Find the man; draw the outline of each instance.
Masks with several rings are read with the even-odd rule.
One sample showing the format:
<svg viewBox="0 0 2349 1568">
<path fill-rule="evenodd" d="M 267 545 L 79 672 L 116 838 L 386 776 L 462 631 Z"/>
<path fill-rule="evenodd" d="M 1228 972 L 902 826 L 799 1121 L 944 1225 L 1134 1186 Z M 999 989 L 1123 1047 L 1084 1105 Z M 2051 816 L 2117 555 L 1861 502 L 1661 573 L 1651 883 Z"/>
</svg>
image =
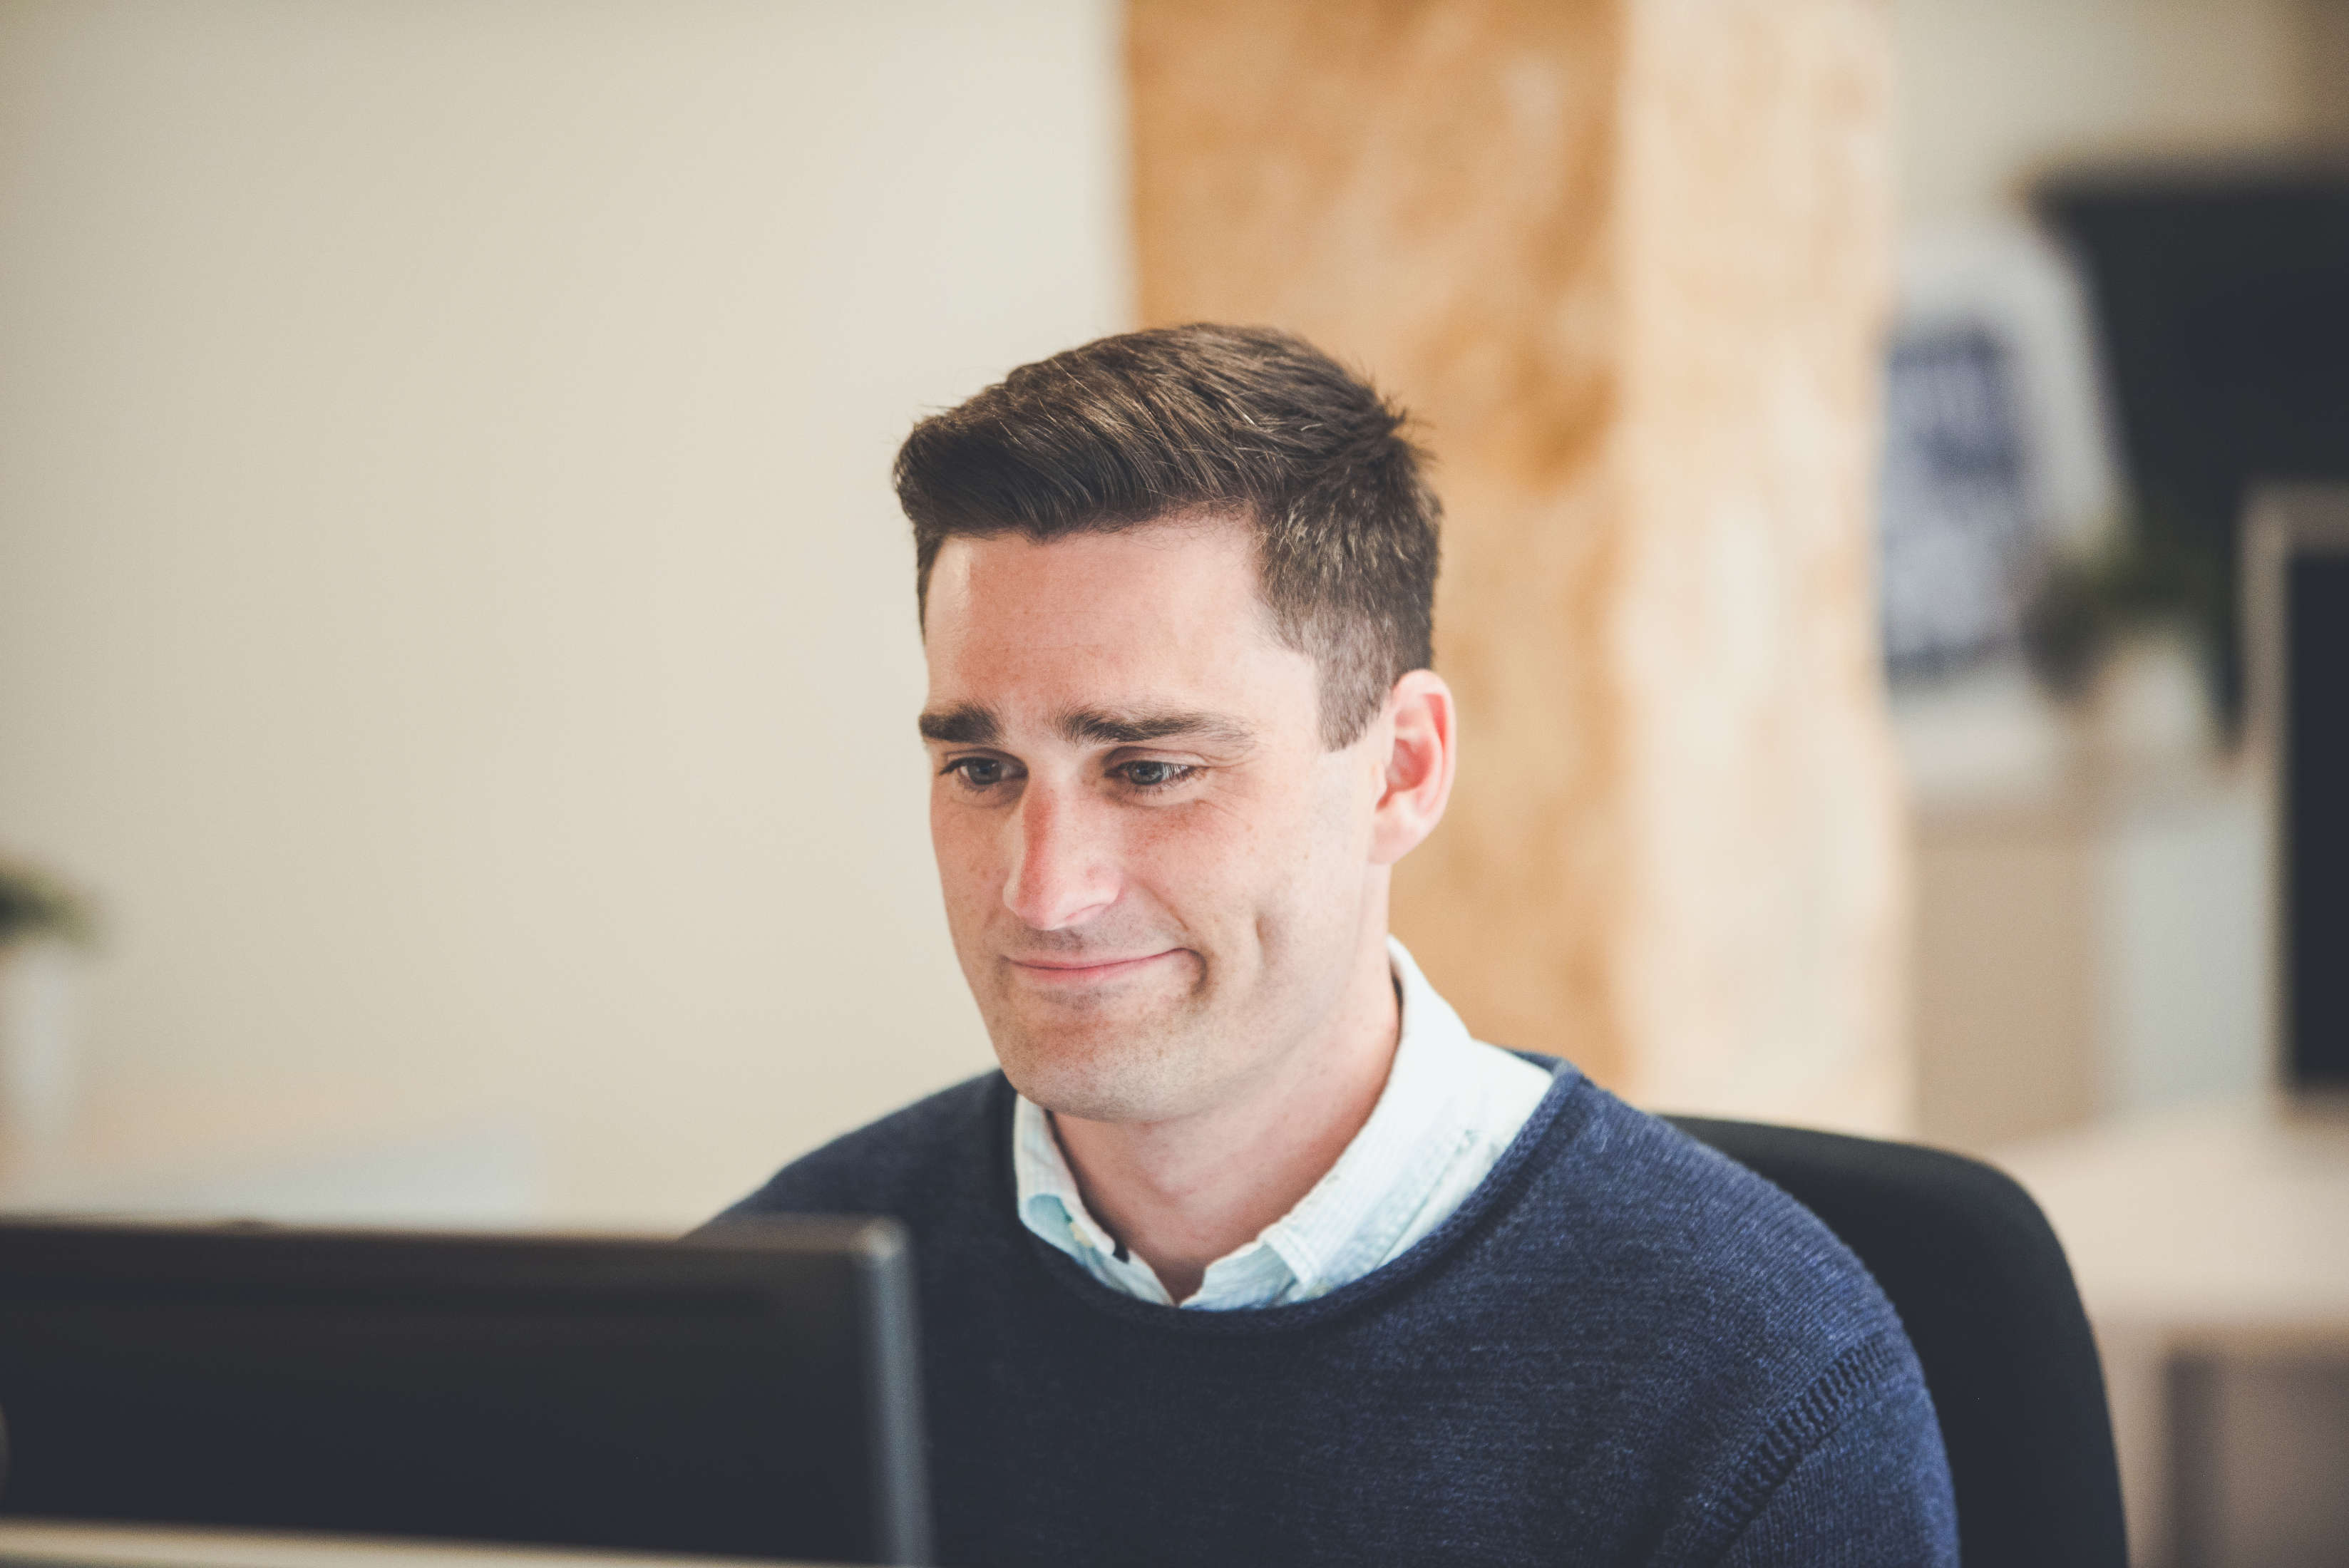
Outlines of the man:
<svg viewBox="0 0 2349 1568">
<path fill-rule="evenodd" d="M 795 1211 L 895 1214 L 916 1240 L 940 1552 L 947 1563 L 1898 1564 L 1955 1563 L 1953 1507 L 1934 1414 L 1910 1346 L 1868 1274 L 1806 1211 L 1739 1168 L 1599 1090 L 1568 1064 L 1477 1044 L 1386 931 L 1391 869 L 1438 824 L 1454 773 L 1455 708 L 1429 654 L 1438 511 L 1394 410 L 1312 347 L 1272 332 L 1204 325 L 1109 337 L 1031 366 L 911 433 L 895 473 L 915 534 L 929 693 L 919 724 L 934 772 L 931 830 L 955 946 L 1003 1069 L 926 1099 L 796 1161 L 719 1223 Z"/>
</svg>

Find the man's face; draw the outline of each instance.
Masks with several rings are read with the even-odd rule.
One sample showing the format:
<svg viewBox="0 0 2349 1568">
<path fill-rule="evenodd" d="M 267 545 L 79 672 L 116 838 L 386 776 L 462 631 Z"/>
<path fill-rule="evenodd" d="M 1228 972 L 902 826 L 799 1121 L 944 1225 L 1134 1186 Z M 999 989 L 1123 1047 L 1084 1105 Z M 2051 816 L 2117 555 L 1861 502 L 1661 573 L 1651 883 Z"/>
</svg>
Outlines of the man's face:
<svg viewBox="0 0 2349 1568">
<path fill-rule="evenodd" d="M 1382 719 L 1350 748 L 1330 752 L 1320 741 L 1315 661 L 1278 642 L 1258 592 L 1251 536 L 1230 521 L 1186 520 L 1038 544 L 1014 535 L 947 541 L 934 565 L 924 623 L 930 686 L 922 726 L 934 769 L 930 823 L 957 952 L 1006 1073 L 1023 1094 L 1052 1110 L 1097 1121 L 1161 1121 L 1212 1109 L 1276 1068 L 1330 1017 L 1384 920 L 1372 859 L 1372 817 L 1383 786 Z"/>
</svg>

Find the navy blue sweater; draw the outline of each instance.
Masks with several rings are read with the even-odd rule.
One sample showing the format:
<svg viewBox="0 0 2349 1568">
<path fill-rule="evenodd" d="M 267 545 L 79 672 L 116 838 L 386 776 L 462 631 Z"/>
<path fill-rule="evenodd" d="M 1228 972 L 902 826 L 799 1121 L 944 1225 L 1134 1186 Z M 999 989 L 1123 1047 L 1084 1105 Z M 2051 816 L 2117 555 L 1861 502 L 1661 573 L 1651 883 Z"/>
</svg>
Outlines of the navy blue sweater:
<svg viewBox="0 0 2349 1568">
<path fill-rule="evenodd" d="M 1954 1509 L 1936 1420 L 1915 1357 L 1892 1310 L 1861 1264 L 1806 1210 L 1757 1177 L 1596 1088 L 1568 1066 L 1490 1176 L 1453 1217 L 1398 1259 L 1315 1301 L 1253 1311 L 1179 1311 L 1111 1292 L 1023 1229 L 1014 1212 L 1009 1084 L 992 1073 L 922 1101 L 795 1161 L 719 1222 L 752 1223 L 760 1213 L 849 1212 L 895 1215 L 916 1239 L 939 1553 L 947 1564 L 1247 1563 L 1896 1565 L 1956 1563 Z"/>
</svg>

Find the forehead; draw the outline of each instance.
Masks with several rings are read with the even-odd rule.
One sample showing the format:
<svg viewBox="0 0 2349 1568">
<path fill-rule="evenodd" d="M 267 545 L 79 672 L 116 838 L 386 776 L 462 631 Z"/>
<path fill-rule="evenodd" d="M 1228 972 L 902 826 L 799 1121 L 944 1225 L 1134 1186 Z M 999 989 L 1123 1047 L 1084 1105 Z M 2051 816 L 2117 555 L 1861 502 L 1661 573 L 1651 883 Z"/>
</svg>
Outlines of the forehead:
<svg viewBox="0 0 2349 1568">
<path fill-rule="evenodd" d="M 1018 535 L 950 539 L 940 548 L 927 590 L 924 628 L 932 706 L 972 702 L 996 710 L 1014 723 L 1078 707 L 1107 708 L 1174 701 L 1258 709 L 1303 693 L 1310 708 L 1314 668 L 1309 658 L 1279 644 L 1259 593 L 1252 537 L 1244 523 L 1188 518 L 1107 533 L 1081 533 L 1040 544 Z"/>
</svg>

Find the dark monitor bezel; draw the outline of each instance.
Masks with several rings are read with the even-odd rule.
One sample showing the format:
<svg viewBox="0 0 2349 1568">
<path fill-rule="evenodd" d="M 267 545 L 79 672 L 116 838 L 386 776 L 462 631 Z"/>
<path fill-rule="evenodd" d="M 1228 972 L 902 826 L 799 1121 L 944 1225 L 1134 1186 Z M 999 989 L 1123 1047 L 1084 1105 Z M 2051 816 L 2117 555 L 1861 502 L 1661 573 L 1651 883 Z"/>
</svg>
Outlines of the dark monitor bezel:
<svg viewBox="0 0 2349 1568">
<path fill-rule="evenodd" d="M 2282 1093 L 2298 1099 L 2338 1100 L 2349 1083 L 2303 1081 L 2296 1059 L 2293 900 L 2296 872 L 2289 840 L 2292 813 L 2290 571 L 2293 562 L 2313 553 L 2349 559 L 2349 484 L 2295 482 L 2256 485 L 2245 510 L 2241 541 L 2249 745 L 2264 776 L 2268 875 L 2266 962 L 2267 1051 L 2271 1080 Z"/>
<path fill-rule="evenodd" d="M 851 1282 L 844 1308 L 857 1326 L 874 1561 L 892 1564 L 929 1563 L 931 1542 L 911 1250 L 902 1225 L 878 1217 L 776 1215 L 679 1238 L 579 1233 L 502 1233 L 295 1226 L 242 1222 L 205 1224 L 95 1218 L 11 1215 L 0 1220 L 0 1283 L 11 1266 L 47 1271 L 36 1276 L 136 1286 L 141 1267 L 158 1270 L 177 1287 L 194 1282 L 296 1302 L 325 1288 L 384 1291 L 393 1311 L 403 1291 L 443 1300 L 470 1292 L 575 1294 L 583 1312 L 617 1297 L 636 1304 L 675 1291 L 680 1303 L 719 1283 L 761 1289 L 779 1315 L 815 1281 Z M 9 1511 L 5 1483 L 0 1482 L 0 1511 Z"/>
</svg>

